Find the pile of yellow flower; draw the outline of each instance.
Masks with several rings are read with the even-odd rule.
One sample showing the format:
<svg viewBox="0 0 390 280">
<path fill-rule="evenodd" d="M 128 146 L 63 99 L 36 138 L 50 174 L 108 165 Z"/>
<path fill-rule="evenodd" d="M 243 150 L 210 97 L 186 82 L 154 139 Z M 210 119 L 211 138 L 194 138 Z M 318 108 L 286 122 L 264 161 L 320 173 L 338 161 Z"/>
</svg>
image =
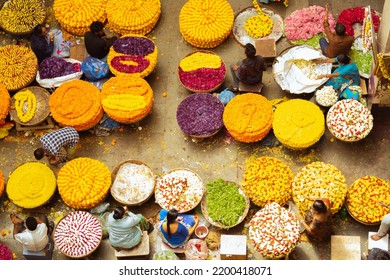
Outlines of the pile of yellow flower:
<svg viewBox="0 0 390 280">
<path fill-rule="evenodd" d="M 0 83 L 0 124 L 3 123 L 4 123 L 6 117 L 7 117 L 11 100 L 10 95 L 7 89 L 4 84 Z"/>
<path fill-rule="evenodd" d="M 251 158 L 247 159 L 242 183 L 242 189 L 248 196 L 252 202 L 258 206 L 263 207 L 267 204 L 274 202 L 283 205 L 290 199 L 292 194 L 291 183 L 294 177 L 292 170 L 283 162 L 277 158 L 269 157 L 262 157 L 258 158 Z"/>
<path fill-rule="evenodd" d="M 89 27 L 92 22 L 96 21 L 105 22 L 106 18 L 106 8 L 107 0 L 71 0 L 73 1 L 65 0 L 55 0 L 53 6 L 55 17 L 62 27 L 67 31 L 72 34 L 79 36 L 84 36 L 87 31 L 90 31 Z"/>
<path fill-rule="evenodd" d="M 277 139 L 284 145 L 292 149 L 304 149 L 309 147 L 318 142 L 325 131 L 325 119 L 323 114 L 319 107 L 313 103 L 302 99 L 294 99 L 282 103 L 278 105 L 274 113 L 273 126 L 273 130 Z"/>
<path fill-rule="evenodd" d="M 271 103 L 269 100 L 261 95 L 253 93 L 247 93 L 238 95 L 231 100 L 226 106 L 223 115 L 223 121 L 226 128 L 233 138 L 238 141 L 248 143 L 260 141 L 268 134 L 272 127 L 273 111 Z"/>
<path fill-rule="evenodd" d="M 103 84 L 102 91 L 102 103 L 103 109 L 109 117 L 120 123 L 133 123 L 139 121 L 148 115 L 151 111 L 154 99 L 153 91 L 147 81 L 138 77 L 119 76 L 110 78 L 107 82 Z"/>
<path fill-rule="evenodd" d="M 231 6 L 227 0 L 189 0 L 182 8 L 179 17 L 179 23 L 180 31 L 184 39 L 190 44 L 196 47 L 203 48 L 213 48 L 221 44 L 228 36 L 233 28 L 234 18 L 234 12 Z"/>
<path fill-rule="evenodd" d="M 388 181 L 372 176 L 366 176 L 356 180 L 348 189 L 346 203 L 349 213 L 358 220 L 364 223 L 378 223 L 388 213 L 388 209 L 379 202 L 390 204 L 390 185 Z"/>
<path fill-rule="evenodd" d="M 16 205 L 20 207 L 29 209 L 41 206 L 49 201 L 56 189 L 56 177 L 52 170 L 45 164 L 38 162 L 28 162 L 16 168 L 9 176 L 7 184 L 6 192 L 10 200 Z"/>
<path fill-rule="evenodd" d="M 120 34 L 140 34 L 144 35 L 149 33 L 154 27 L 160 18 L 161 10 L 161 5 L 160 0 L 107 0 L 107 5 L 106 9 L 109 26 L 116 32 Z"/>
<path fill-rule="evenodd" d="M 0 48 L 0 83 L 3 83 L 9 91 L 15 91 L 24 87 L 31 83 L 35 78 L 37 71 L 38 66 L 38 62 L 37 58 L 34 53 L 30 48 L 24 46 L 18 45 L 7 45 Z"/>
<path fill-rule="evenodd" d="M 57 180 L 59 193 L 64 202 L 69 206 L 76 209 L 91 209 L 103 201 L 107 194 L 111 185 L 111 174 L 109 168 L 104 163 L 94 159 L 88 158 L 77 158 L 66 163 L 59 171 Z"/>
<path fill-rule="evenodd" d="M 21 122 L 25 123 L 30 121 L 34 116 L 36 111 L 37 106 L 37 102 L 36 97 L 31 91 L 27 89 L 27 90 L 20 91 L 14 95 L 15 103 L 15 109 L 17 113 L 17 116 Z M 27 103 L 26 106 L 25 108 L 25 103 Z"/>
<path fill-rule="evenodd" d="M 79 131 L 88 130 L 97 124 L 103 116 L 103 111 L 101 103 L 101 94 L 98 88 L 88 82 L 80 80 L 73 80 L 62 84 L 51 94 L 49 102 L 50 110 L 53 117 L 61 126 L 70 126 Z"/>
<path fill-rule="evenodd" d="M 3 174 L 1 170 L 0 171 L 0 198 L 3 192 L 5 183 L 5 179 Z"/>
<path fill-rule="evenodd" d="M 265 14 L 257 2 L 257 0 L 253 0 L 253 2 L 254 6 L 258 13 L 258 14 L 247 19 L 244 25 L 245 30 L 250 37 L 255 38 L 259 38 L 264 37 L 268 35 L 272 32 L 273 24 L 273 22 L 271 18 L 266 14 Z"/>
<path fill-rule="evenodd" d="M 333 165 L 322 162 L 314 162 L 303 167 L 299 173 L 295 177 L 292 183 L 293 200 L 299 209 L 300 213 L 304 214 L 307 210 L 311 208 L 313 204 L 312 198 L 328 198 L 332 204 L 331 211 L 333 215 L 340 210 L 344 202 L 347 192 L 346 179 L 339 169 Z"/>
</svg>

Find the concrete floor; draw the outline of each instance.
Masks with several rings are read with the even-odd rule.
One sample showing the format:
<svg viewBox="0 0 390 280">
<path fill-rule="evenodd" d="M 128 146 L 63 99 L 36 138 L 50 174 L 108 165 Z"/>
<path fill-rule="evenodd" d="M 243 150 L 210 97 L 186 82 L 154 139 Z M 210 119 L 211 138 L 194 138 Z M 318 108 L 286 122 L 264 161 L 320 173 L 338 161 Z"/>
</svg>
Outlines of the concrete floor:
<svg viewBox="0 0 390 280">
<path fill-rule="evenodd" d="M 181 86 L 177 78 L 177 68 L 180 60 L 195 49 L 183 40 L 178 27 L 178 17 L 185 0 L 162 0 L 162 13 L 159 22 L 150 35 L 154 40 L 159 50 L 158 64 L 153 73 L 146 79 L 153 88 L 155 99 L 152 114 L 136 125 L 125 126 L 123 131 L 116 131 L 105 137 L 97 137 L 89 132 L 81 132 L 81 148 L 78 155 L 98 159 L 107 164 L 111 172 L 119 162 L 130 159 L 140 160 L 148 164 L 158 176 L 174 168 L 190 168 L 199 174 L 204 182 L 220 178 L 241 183 L 245 159 L 252 155 L 277 157 L 283 160 L 296 173 L 305 165 L 314 161 L 323 161 L 334 165 L 340 169 L 345 176 L 349 186 L 357 179 L 366 175 L 371 175 L 389 180 L 388 164 L 389 154 L 388 149 L 390 142 L 389 136 L 390 126 L 388 109 L 374 106 L 372 110 L 375 122 L 373 130 L 366 139 L 355 143 L 345 143 L 337 140 L 327 131 L 321 141 L 312 148 L 302 151 L 292 151 L 280 145 L 273 146 L 274 140 L 271 135 L 265 140 L 251 144 L 240 143 L 232 140 L 223 130 L 215 136 L 200 142 L 193 141 L 182 133 L 176 122 L 176 106 L 191 93 Z M 33 160 L 33 150 L 39 146 L 39 137 L 44 131 L 17 133 L 14 128 L 8 137 L 0 141 L 0 168 L 6 176 L 19 165 L 27 161 Z M 47 213 L 52 220 L 57 220 L 72 210 L 61 202 L 60 196 L 56 194 L 49 204 L 31 212 L 20 208 L 11 203 L 4 194 L 0 200 L 0 229 L 10 229 L 11 233 L 0 237 L 0 242 L 4 243 L 12 249 L 18 259 L 23 259 L 21 247 L 12 237 L 12 225 L 9 218 L 10 212 L 15 212 L 22 217 L 26 217 L 29 213 Z M 344 220 L 335 215 L 336 234 L 341 235 L 361 236 L 362 260 L 367 249 L 367 231 L 377 231 L 378 226 L 363 226 L 349 216 Z M 309 260 L 330 259 L 330 244 L 320 245 L 312 244 L 302 237 L 302 241 L 291 255 L 289 259 Z M 222 57 L 225 63 L 229 65 L 244 57 L 243 48 L 230 36 L 224 43 L 213 50 Z M 311 5 L 325 5 L 323 1 L 309 1 L 290 1 L 289 7 L 285 8 L 280 2 L 267 5 L 275 10 L 284 18 L 297 9 Z M 269 67 L 263 78 L 265 85 L 263 93 L 267 98 L 294 97 L 282 91 L 273 78 Z M 334 1 L 329 1 L 335 18 L 343 9 L 367 5 L 367 1 L 359 0 Z M 132 212 L 144 214 L 147 218 L 154 218 L 160 209 L 153 197 L 142 206 L 130 208 Z M 115 259 L 114 252 L 107 240 L 103 240 L 100 246 L 89 258 L 102 260 Z M 252 0 L 229 0 L 235 12 L 252 5 Z M 154 231 L 151 235 L 151 253 L 147 258 L 152 258 L 153 252 L 159 249 L 159 243 Z M 244 223 L 224 233 L 233 234 L 242 234 L 247 230 Z M 281 38 L 276 45 L 278 53 L 290 46 L 286 38 Z M 383 0 L 369 1 L 372 8 L 382 13 Z M 219 90 L 229 87 L 233 82 L 229 72 L 225 81 Z M 69 259 L 55 249 L 53 259 Z M 117 203 L 109 196 L 106 200 L 114 207 Z M 249 258 L 259 258 L 249 249 Z M 2 41 L 15 39 L 3 34 Z M 167 93 L 166 97 L 161 96 L 163 92 Z M 312 96 L 304 94 L 305 99 Z M 56 173 L 60 168 L 53 168 Z M 197 207 L 194 212 L 201 212 Z M 252 207 L 253 213 L 257 209 Z"/>
</svg>

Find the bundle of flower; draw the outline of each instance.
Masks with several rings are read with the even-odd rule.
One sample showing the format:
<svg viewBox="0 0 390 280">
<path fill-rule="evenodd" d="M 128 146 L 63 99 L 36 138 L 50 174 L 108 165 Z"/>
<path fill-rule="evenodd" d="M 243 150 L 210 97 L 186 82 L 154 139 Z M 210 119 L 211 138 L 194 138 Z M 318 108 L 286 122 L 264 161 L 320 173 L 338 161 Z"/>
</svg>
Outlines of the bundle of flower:
<svg viewBox="0 0 390 280">
<path fill-rule="evenodd" d="M 200 202 L 204 193 L 204 188 L 202 180 L 197 174 L 190 170 L 186 169 L 176 169 L 165 174 L 160 178 L 158 179 L 155 190 L 155 200 L 162 208 L 168 210 L 174 208 L 180 213 L 187 212 L 196 207 Z"/>
<path fill-rule="evenodd" d="M 311 38 L 315 35 L 320 33 L 324 33 L 324 26 L 323 24 L 325 12 L 325 8 L 320 6 L 313 5 L 306 8 L 303 8 L 295 11 L 285 18 L 285 25 L 284 30 L 287 38 L 292 41 L 295 40 L 300 40 L 302 39 L 306 40 Z M 333 33 L 336 24 L 335 20 L 332 14 L 328 12 L 328 19 L 330 28 Z"/>
<path fill-rule="evenodd" d="M 390 81 L 390 75 L 389 71 L 390 67 L 388 62 L 386 63 L 384 58 L 384 54 L 382 53 L 378 53 L 377 56 L 377 58 L 379 66 L 379 71 L 380 73 L 386 80 Z"/>
<path fill-rule="evenodd" d="M 98 219 L 93 215 L 84 211 L 74 211 L 65 216 L 57 225 L 54 232 L 54 241 L 60 251 L 67 256 L 74 258 L 80 258 L 88 255 L 95 251 L 100 244 L 102 237 L 102 228 Z"/>
<path fill-rule="evenodd" d="M 0 171 L 0 198 L 4 190 L 5 183 L 5 179 L 3 174 L 1 170 Z"/>
<path fill-rule="evenodd" d="M 34 116 L 36 111 L 37 105 L 37 101 L 36 97 L 34 93 L 27 89 L 28 90 L 23 90 L 16 93 L 13 97 L 15 101 L 15 109 L 19 120 L 24 123 L 29 122 Z"/>
<path fill-rule="evenodd" d="M 12 252 L 5 244 L 1 243 L 0 244 L 0 260 L 12 260 L 13 258 L 13 254 Z"/>
<path fill-rule="evenodd" d="M 0 83 L 4 84 L 9 91 L 14 91 L 24 87 L 30 84 L 35 78 L 37 71 L 38 62 L 37 58 L 34 53 L 30 48 L 20 45 L 7 45 L 0 48 Z"/>
<path fill-rule="evenodd" d="M 315 95 L 317 103 L 322 106 L 327 107 L 333 106 L 338 100 L 338 94 L 334 89 L 332 86 L 325 86 L 320 89 L 316 91 Z"/>
<path fill-rule="evenodd" d="M 223 121 L 226 128 L 234 139 L 240 142 L 248 143 L 260 141 L 268 134 L 272 127 L 273 111 L 271 102 L 266 98 L 258 94 L 252 93 L 245 93 L 234 97 L 225 107 L 223 115 Z"/>
<path fill-rule="evenodd" d="M 109 26 L 116 32 L 120 34 L 139 34 L 144 35 L 149 33 L 154 27 L 160 18 L 161 10 L 161 5 L 160 0 L 107 0 L 107 5 L 106 9 Z"/>
<path fill-rule="evenodd" d="M 143 78 L 149 75 L 154 69 L 157 63 L 157 59 L 158 51 L 156 46 L 152 40 L 142 35 L 130 34 L 132 35 L 125 35 L 115 41 L 108 54 L 107 61 L 110 69 L 113 74 L 117 76 L 121 75 L 136 76 Z"/>
<path fill-rule="evenodd" d="M 264 37 L 268 35 L 272 32 L 273 24 L 273 22 L 270 16 L 263 12 L 258 3 L 257 0 L 253 0 L 253 4 L 258 13 L 258 14 L 249 18 L 245 21 L 244 27 L 246 32 L 250 37 L 255 38 L 259 38 Z"/>
<path fill-rule="evenodd" d="M 328 198 L 332 203 L 331 211 L 333 215 L 340 210 L 344 202 L 347 191 L 346 179 L 339 169 L 333 165 L 322 162 L 314 162 L 303 167 L 295 177 L 292 183 L 292 189 L 293 199 L 296 205 L 298 206 L 300 213 L 304 214 L 307 210 L 311 208 L 313 203 L 312 198 Z"/>
<path fill-rule="evenodd" d="M 58 174 L 58 180 L 57 178 L 59 192 L 64 202 L 70 207 L 78 209 L 90 209 L 101 203 L 106 196 L 111 185 L 111 176 L 109 168 L 104 163 L 94 159 L 81 157 L 83 158 L 77 158 L 66 163 L 60 170 Z"/>
<path fill-rule="evenodd" d="M 228 36 L 233 28 L 234 18 L 234 11 L 228 1 L 224 0 L 190 0 L 184 4 L 180 12 L 179 19 L 179 25 L 180 31 L 184 39 L 190 44 L 199 48 L 214 48 L 221 44 Z"/>
<path fill-rule="evenodd" d="M 56 177 L 52 170 L 45 164 L 38 162 L 29 162 L 17 167 L 10 175 L 7 183 L 6 192 L 10 200 L 16 205 L 20 207 L 29 209 L 41 206 L 49 201 L 56 189 Z"/>
<path fill-rule="evenodd" d="M 5 1 L 0 11 L 0 24 L 1 28 L 7 32 L 14 34 L 25 34 L 29 33 L 33 30 L 36 25 L 44 23 L 46 18 L 46 8 L 41 0 L 13 0 L 11 1 Z"/>
<path fill-rule="evenodd" d="M 291 183 L 294 177 L 292 170 L 283 162 L 277 158 L 269 157 L 261 157 L 259 158 L 249 158 L 246 162 L 245 169 L 243 177 L 242 186 L 243 191 L 246 193 L 252 202 L 260 207 L 272 202 L 276 202 L 281 205 L 284 205 L 291 197 Z"/>
<path fill-rule="evenodd" d="M 294 250 L 300 240 L 300 229 L 299 222 L 291 211 L 289 211 L 275 202 L 266 205 L 256 213 L 250 221 L 248 235 L 251 243 L 257 252 L 261 253 L 263 257 L 273 259 L 278 259 L 286 256 Z"/>
<path fill-rule="evenodd" d="M 220 57 L 216 53 L 202 51 L 198 51 L 188 55 L 180 61 L 178 72 L 179 77 L 180 81 L 184 87 L 191 91 L 198 92 L 209 92 L 214 90 L 218 88 L 223 82 L 225 78 L 226 72 L 226 68 L 224 63 Z"/>
<path fill-rule="evenodd" d="M 365 17 L 365 9 L 362 7 L 358 7 L 346 9 L 341 12 L 338 17 L 337 22 L 343 23 L 346 28 L 346 34 L 353 36 L 354 34 L 353 24 L 358 23 L 362 25 Z M 379 25 L 380 21 L 380 17 L 374 9 L 371 9 L 371 14 L 372 20 L 374 27 L 375 32 L 378 32 Z"/>
<path fill-rule="evenodd" d="M 380 178 L 372 176 L 365 176 L 358 179 L 348 188 L 346 202 L 349 213 L 358 220 L 364 223 L 379 223 L 384 216 L 388 213 L 388 209 L 380 203 L 390 204 L 390 186 L 389 182 Z"/>
<path fill-rule="evenodd" d="M 9 111 L 10 104 L 11 100 L 10 95 L 5 85 L 0 82 L 0 101 L 1 99 L 0 106 L 0 124 L 4 123 Z"/>
<path fill-rule="evenodd" d="M 39 74 L 41 79 L 48 79 L 65 76 L 74 73 L 79 72 L 81 68 L 81 64 L 80 63 L 76 63 L 68 62 L 63 58 L 59 57 L 50 57 L 45 59 L 40 63 L 39 68 Z"/>
<path fill-rule="evenodd" d="M 325 131 L 325 121 L 323 113 L 318 106 L 311 102 L 301 99 L 294 99 L 281 103 L 274 112 L 274 117 L 272 125 L 275 136 L 283 145 L 292 149 L 304 149 L 310 147 L 320 140 Z"/>
<path fill-rule="evenodd" d="M 103 109 L 109 117 L 120 123 L 133 123 L 139 121 L 148 115 L 151 111 L 154 99 L 153 91 L 147 81 L 139 77 L 133 76 L 128 77 L 122 75 L 120 76 L 110 78 L 107 82 L 103 84 L 102 91 L 102 103 Z"/>
<path fill-rule="evenodd" d="M 185 134 L 198 137 L 206 137 L 211 136 L 218 132 L 223 126 L 222 115 L 223 117 L 224 106 L 218 98 L 208 93 L 196 93 L 189 96 L 180 103 L 177 109 L 176 118 L 179 126 Z"/>
<path fill-rule="evenodd" d="M 369 134 L 373 127 L 373 117 L 369 109 L 358 101 L 351 99 L 346 99 L 338 102 L 328 110 L 326 122 L 329 130 L 336 138 L 347 142 L 351 142 L 358 141 L 365 138 Z"/>
<path fill-rule="evenodd" d="M 80 80 L 72 80 L 74 81 L 69 81 L 62 84 L 51 94 L 49 101 L 50 110 L 53 117 L 61 126 L 71 126 L 79 131 L 88 130 L 97 124 L 103 116 L 103 111 L 101 103 L 101 94 L 98 88 L 92 84 L 88 82 Z"/>
</svg>

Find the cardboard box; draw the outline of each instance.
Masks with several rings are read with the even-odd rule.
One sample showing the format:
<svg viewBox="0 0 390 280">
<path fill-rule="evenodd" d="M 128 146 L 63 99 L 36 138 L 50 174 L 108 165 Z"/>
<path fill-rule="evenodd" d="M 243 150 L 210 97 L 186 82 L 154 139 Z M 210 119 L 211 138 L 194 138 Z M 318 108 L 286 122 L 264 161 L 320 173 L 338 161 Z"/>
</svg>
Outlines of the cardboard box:
<svg viewBox="0 0 390 280">
<path fill-rule="evenodd" d="M 220 246 L 220 259 L 223 260 L 246 260 L 246 255 L 247 249 L 246 245 L 247 237 L 244 235 L 221 235 Z"/>
</svg>

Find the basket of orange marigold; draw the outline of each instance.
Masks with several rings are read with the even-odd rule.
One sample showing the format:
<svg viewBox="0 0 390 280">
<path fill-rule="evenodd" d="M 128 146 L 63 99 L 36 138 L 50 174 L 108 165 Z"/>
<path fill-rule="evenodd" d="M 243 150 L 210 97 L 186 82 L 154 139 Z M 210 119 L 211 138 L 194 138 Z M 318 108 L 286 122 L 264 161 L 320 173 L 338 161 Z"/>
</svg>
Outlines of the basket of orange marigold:
<svg viewBox="0 0 390 280">
<path fill-rule="evenodd" d="M 4 122 L 8 114 L 11 100 L 10 95 L 7 89 L 4 84 L 0 83 L 0 101 L 1 99 L 0 106 L 0 124 Z"/>
</svg>

